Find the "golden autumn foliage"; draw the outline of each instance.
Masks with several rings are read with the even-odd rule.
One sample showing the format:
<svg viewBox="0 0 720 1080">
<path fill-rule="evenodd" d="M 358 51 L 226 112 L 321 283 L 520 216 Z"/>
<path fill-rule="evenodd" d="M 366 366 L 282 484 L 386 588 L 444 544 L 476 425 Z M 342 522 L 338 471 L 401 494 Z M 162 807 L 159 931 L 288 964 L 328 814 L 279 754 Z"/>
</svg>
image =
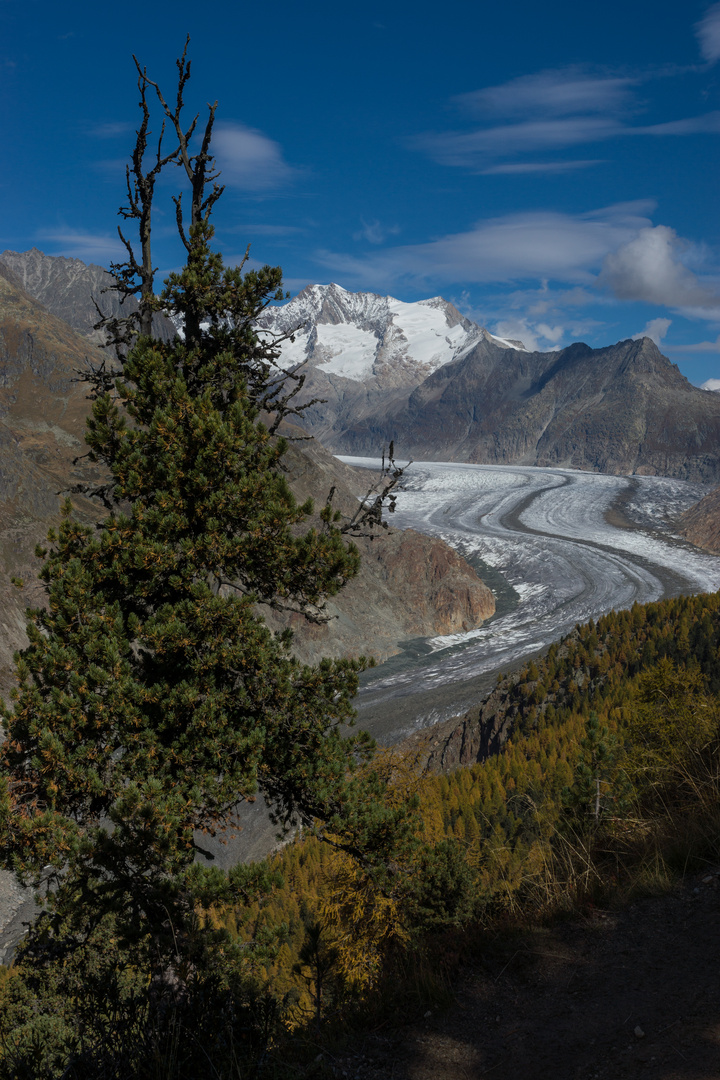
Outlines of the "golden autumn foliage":
<svg viewBox="0 0 720 1080">
<path fill-rule="evenodd" d="M 720 811 L 718 728 L 720 718 L 720 599 L 714 595 L 671 600 L 609 615 L 580 629 L 505 682 L 508 708 L 514 710 L 512 735 L 497 756 L 447 775 L 429 775 L 421 769 L 422 748 L 411 758 L 383 749 L 372 764 L 386 784 L 389 800 L 416 801 L 415 841 L 382 881 L 346 854 L 312 836 L 298 838 L 271 860 L 285 883 L 269 900 L 260 902 L 243 935 L 262 925 L 287 923 L 287 937 L 266 974 L 287 990 L 294 984 L 310 1011 L 312 996 L 293 973 L 310 922 L 318 922 L 333 953 L 336 995 L 365 993 L 380 977 L 388 960 L 419 941 L 420 904 L 407 883 L 431 872 L 422 861 L 437 846 L 451 841 L 472 874 L 473 919 L 487 921 L 508 913 L 526 917 L 576 902 L 594 889 L 601 892 L 631 877 L 651 849 L 679 830 L 690 836 L 689 821 Z M 602 787 L 604 797 L 613 782 L 623 791 L 613 812 L 595 827 L 590 803 L 570 811 L 566 793 L 576 786 L 592 713 L 618 760 Z M 222 915 L 232 927 L 232 911 Z"/>
</svg>

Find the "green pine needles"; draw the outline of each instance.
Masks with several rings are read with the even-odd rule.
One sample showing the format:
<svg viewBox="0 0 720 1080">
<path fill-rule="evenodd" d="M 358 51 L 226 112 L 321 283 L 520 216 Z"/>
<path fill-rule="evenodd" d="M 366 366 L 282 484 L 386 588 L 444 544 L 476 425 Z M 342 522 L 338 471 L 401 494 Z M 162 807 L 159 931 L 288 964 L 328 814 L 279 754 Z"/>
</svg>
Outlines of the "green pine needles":
<svg viewBox="0 0 720 1080">
<path fill-rule="evenodd" d="M 173 113 L 156 93 L 178 134 L 178 150 L 164 158 L 188 166 L 192 192 L 191 223 L 184 231 L 179 199 L 175 200 L 188 262 L 157 297 L 152 289 L 147 175 L 136 149 L 125 217 L 140 217 L 144 259 L 114 268 L 120 290 L 140 296 L 139 316 L 109 326 L 119 360 L 111 372 L 103 365 L 89 376 L 96 392 L 86 434 L 91 459 L 105 468 L 108 480 L 98 489 L 109 511 L 93 528 L 77 522 L 70 500 L 42 558 L 49 605 L 29 612 L 29 645 L 16 660 L 19 685 L 13 709 L 4 709 L 2 824 L 6 859 L 26 880 L 51 875 L 50 907 L 80 928 L 111 913 L 118 932 L 138 940 L 148 933 L 178 949 L 177 934 L 198 907 L 248 891 L 252 875 L 242 867 L 225 876 L 193 861 L 203 833 L 233 826 L 236 804 L 261 791 L 281 823 L 321 821 L 350 850 L 362 855 L 381 849 L 405 812 L 383 808 L 381 784 L 365 768 L 362 781 L 354 774 L 373 749 L 368 737 L 340 734 L 350 720 L 360 662 L 326 660 L 314 667 L 302 666 L 289 653 L 290 636 L 271 633 L 258 613 L 259 602 L 319 616 L 324 601 L 358 572 L 359 556 L 328 502 L 311 528 L 312 503 L 297 505 L 281 470 L 286 444 L 276 429 L 292 407 L 293 392 L 276 365 L 277 346 L 255 334 L 257 318 L 269 302 L 283 298 L 280 269 L 228 269 L 211 246 L 210 212 L 221 188 L 205 196 L 214 106 L 198 154 L 188 151 L 195 122 L 184 132 L 179 117 L 189 65 L 182 56 L 177 109 Z M 150 321 L 160 311 L 186 331 L 169 341 L 153 335 Z M 146 93 L 155 86 L 138 67 L 145 120 L 137 139 L 148 141 Z"/>
</svg>

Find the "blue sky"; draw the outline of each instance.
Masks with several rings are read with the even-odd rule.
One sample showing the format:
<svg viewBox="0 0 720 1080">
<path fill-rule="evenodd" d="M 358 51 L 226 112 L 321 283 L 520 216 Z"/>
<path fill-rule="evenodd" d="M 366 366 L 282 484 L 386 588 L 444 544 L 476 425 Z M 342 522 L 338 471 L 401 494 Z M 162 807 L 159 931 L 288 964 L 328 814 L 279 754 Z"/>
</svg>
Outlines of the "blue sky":
<svg viewBox="0 0 720 1080">
<path fill-rule="evenodd" d="M 596 347 L 647 331 L 693 383 L 720 377 L 720 228 L 717 195 L 720 153 L 720 4 L 604 0 L 603 4 L 515 0 L 514 4 L 373 2 L 360 4 L 278 0 L 272 4 L 158 2 L 100 6 L 96 3 L 0 0 L 0 102 L 4 156 L 0 179 L 0 247 L 74 256 L 103 265 L 120 254 L 115 232 L 124 171 L 138 117 L 133 52 L 170 96 L 174 89 L 175 61 L 189 32 L 194 73 L 185 97 L 193 111 L 219 99 L 216 153 L 227 189 L 215 216 L 218 243 L 229 261 L 239 259 L 249 241 L 254 261 L 280 264 L 293 294 L 308 283 L 328 281 L 412 300 L 440 294 L 499 335 L 523 338 L 530 348 L 552 349 L 580 339 Z M 154 256 L 162 271 L 178 264 L 171 197 L 181 176 L 172 170 L 158 190 Z"/>
</svg>

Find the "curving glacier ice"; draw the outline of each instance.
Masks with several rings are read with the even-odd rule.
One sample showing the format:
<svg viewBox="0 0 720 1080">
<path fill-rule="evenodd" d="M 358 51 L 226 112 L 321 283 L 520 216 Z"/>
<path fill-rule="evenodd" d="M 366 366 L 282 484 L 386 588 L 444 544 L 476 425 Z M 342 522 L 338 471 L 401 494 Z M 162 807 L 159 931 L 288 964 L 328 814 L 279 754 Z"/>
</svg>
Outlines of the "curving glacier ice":
<svg viewBox="0 0 720 1080">
<path fill-rule="evenodd" d="M 498 671 L 506 670 L 560 638 L 576 625 L 609 611 L 674 595 L 714 590 L 720 587 L 720 558 L 702 552 L 676 537 L 671 522 L 705 493 L 704 487 L 666 477 L 612 476 L 567 470 L 422 462 L 411 465 L 397 503 L 395 524 L 440 536 L 463 554 L 502 575 L 515 597 L 499 607 L 498 615 L 474 632 L 410 644 L 403 655 L 366 674 L 359 699 L 359 722 L 384 742 L 392 742 L 411 731 L 464 711 L 494 684 Z M 342 457 L 348 463 L 378 469 L 376 460 Z"/>
</svg>

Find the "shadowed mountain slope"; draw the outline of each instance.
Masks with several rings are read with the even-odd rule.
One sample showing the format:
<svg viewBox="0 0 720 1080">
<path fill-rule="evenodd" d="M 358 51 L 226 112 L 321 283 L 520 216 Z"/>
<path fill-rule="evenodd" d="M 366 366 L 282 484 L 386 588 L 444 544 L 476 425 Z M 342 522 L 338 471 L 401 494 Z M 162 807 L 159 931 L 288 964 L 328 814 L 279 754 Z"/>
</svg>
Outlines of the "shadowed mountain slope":
<svg viewBox="0 0 720 1080">
<path fill-rule="evenodd" d="M 483 463 L 573 467 L 617 474 L 632 473 L 667 475 L 703 482 L 720 480 L 720 397 L 693 387 L 648 337 L 594 350 L 580 342 L 554 353 L 535 353 L 499 347 L 483 339 L 466 354 L 436 370 L 402 400 L 382 401 L 327 438 L 328 446 L 345 453 L 376 454 L 380 445 L 394 439 L 398 454 L 418 458 Z"/>
<path fill-rule="evenodd" d="M 45 538 L 49 524 L 57 520 L 63 491 L 76 482 L 97 475 L 87 461 L 74 461 L 85 452 L 83 437 L 88 404 L 85 388 L 77 376 L 96 351 L 94 346 L 28 296 L 13 277 L 0 264 L 0 685 L 7 686 L 13 652 L 24 640 L 24 607 L 39 600 L 41 592 L 33 580 L 40 564 L 33 554 L 36 544 Z M 95 516 L 96 510 L 83 499 L 75 499 L 80 516 Z M 10 583 L 12 574 L 26 580 L 27 586 L 22 592 Z"/>
</svg>

